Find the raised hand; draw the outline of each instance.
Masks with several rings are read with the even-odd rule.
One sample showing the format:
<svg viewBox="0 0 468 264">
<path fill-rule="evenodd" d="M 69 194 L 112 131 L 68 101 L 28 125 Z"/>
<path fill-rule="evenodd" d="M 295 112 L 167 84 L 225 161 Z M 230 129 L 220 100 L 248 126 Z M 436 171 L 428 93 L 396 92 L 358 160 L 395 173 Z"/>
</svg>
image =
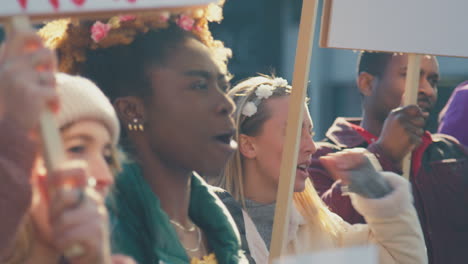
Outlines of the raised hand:
<svg viewBox="0 0 468 264">
<path fill-rule="evenodd" d="M 36 127 L 38 123 L 40 114 L 46 105 L 53 105 L 53 110 L 57 110 L 58 103 L 57 94 L 55 90 L 55 82 L 56 56 L 52 51 L 44 47 L 41 39 L 32 31 L 17 31 L 8 36 L 6 41 L 0 53 L 0 119 L 8 119 L 16 123 L 21 129 L 30 130 Z"/>
<path fill-rule="evenodd" d="M 400 163 L 406 155 L 421 143 L 428 114 L 421 111 L 420 107 L 414 105 L 407 106 L 395 109 L 389 114 L 384 124 L 379 138 L 376 142 L 388 156 L 395 162 Z"/>
<path fill-rule="evenodd" d="M 87 175 L 86 170 L 82 167 L 77 166 L 73 167 L 70 166 L 64 169 L 58 170 L 50 176 L 53 182 L 49 184 L 51 192 L 49 204 L 49 216 L 52 229 L 52 242 L 59 252 L 63 252 L 71 264 L 107 264 L 112 263 L 110 248 L 108 225 L 108 216 L 103 197 L 89 184 L 91 178 Z"/>
</svg>

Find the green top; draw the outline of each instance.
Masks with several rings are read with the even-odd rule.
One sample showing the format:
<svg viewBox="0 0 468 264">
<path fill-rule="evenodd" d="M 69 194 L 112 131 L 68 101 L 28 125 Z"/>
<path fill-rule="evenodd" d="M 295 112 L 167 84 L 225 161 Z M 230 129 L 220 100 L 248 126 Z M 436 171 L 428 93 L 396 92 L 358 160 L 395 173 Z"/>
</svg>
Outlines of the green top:
<svg viewBox="0 0 468 264">
<path fill-rule="evenodd" d="M 135 163 L 128 163 L 123 166 L 123 172 L 117 177 L 114 189 L 114 193 L 107 202 L 111 220 L 113 252 L 127 255 L 133 257 L 139 264 L 165 263 L 174 264 L 189 263 L 188 257 L 167 215 L 161 208 L 159 199 L 150 188 L 143 176 L 140 167 Z M 189 211 L 190 218 L 205 232 L 210 247 L 214 250 L 218 263 L 226 264 L 248 263 L 241 250 L 239 235 L 232 218 L 223 204 L 213 192 L 214 187 L 210 186 L 199 176 L 194 173 L 191 182 L 191 193 Z"/>
</svg>

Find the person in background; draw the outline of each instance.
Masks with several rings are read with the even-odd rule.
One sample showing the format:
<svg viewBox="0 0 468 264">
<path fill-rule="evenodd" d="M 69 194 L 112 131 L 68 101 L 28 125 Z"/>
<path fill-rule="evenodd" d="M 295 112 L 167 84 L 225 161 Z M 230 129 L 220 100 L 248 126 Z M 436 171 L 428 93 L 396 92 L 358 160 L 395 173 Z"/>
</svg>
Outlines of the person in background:
<svg viewBox="0 0 468 264">
<path fill-rule="evenodd" d="M 421 63 L 417 105 L 401 106 L 405 85 L 408 56 L 377 52 L 362 52 L 359 57 L 358 66 L 357 86 L 362 96 L 363 117 L 354 119 L 338 118 L 326 134 L 326 139 L 318 144 L 318 150 L 313 156 L 309 173 L 316 189 L 330 209 L 351 223 L 365 223 L 365 219 L 352 205 L 349 197 L 342 195 L 341 188 L 342 183 L 334 178 L 324 167 L 319 158 L 340 150 L 357 147 L 362 147 L 374 153 L 385 171 L 391 171 L 401 174 L 403 158 L 412 152 L 411 169 L 409 179 L 411 183 L 416 207 L 424 234 L 430 263 L 460 263 L 467 259 L 465 251 L 468 246 L 468 209 L 468 191 L 468 170 L 467 149 L 452 138 L 439 134 L 431 134 L 424 129 L 427 117 L 434 106 L 437 98 L 437 86 L 439 78 L 439 67 L 436 57 L 424 56 Z"/>
<path fill-rule="evenodd" d="M 439 125 L 438 132 L 452 136 L 456 138 L 459 142 L 465 146 L 468 146 L 468 81 L 465 81 L 455 88 L 449 100 L 444 108 L 441 112 L 439 116 Z"/>
<path fill-rule="evenodd" d="M 336 178 L 341 179 L 348 184 L 353 203 L 366 218 L 368 225 L 350 225 L 328 210 L 317 194 L 310 181 L 307 169 L 310 164 L 311 157 L 317 149 L 313 140 L 313 124 L 306 106 L 305 111 L 300 139 L 297 169 L 295 175 L 294 192 L 292 209 L 286 244 L 286 255 L 294 255 L 359 245 L 376 244 L 379 250 L 379 263 L 426 263 L 425 245 L 420 225 L 414 208 L 408 182 L 394 173 L 379 172 L 371 165 L 372 155 L 363 149 L 337 153 L 329 157 L 324 157 L 323 162 Z M 228 191 L 218 193 L 232 214 L 241 233 L 244 249 L 256 263 L 268 263 L 268 250 L 270 246 L 279 180 L 280 166 L 285 136 L 291 88 L 284 79 L 265 76 L 255 76 L 239 83 L 228 94 L 236 103 L 237 109 L 234 115 L 237 126 L 236 140 L 240 146 L 233 157 L 229 160 L 219 185 Z M 376 187 L 371 190 L 368 186 Z"/>
</svg>

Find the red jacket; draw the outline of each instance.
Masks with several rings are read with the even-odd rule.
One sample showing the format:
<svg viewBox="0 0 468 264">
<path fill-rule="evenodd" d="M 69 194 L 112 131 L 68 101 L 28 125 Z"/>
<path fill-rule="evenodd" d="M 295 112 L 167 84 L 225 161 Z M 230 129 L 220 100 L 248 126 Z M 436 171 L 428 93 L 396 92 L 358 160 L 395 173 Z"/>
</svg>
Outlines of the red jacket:
<svg viewBox="0 0 468 264">
<path fill-rule="evenodd" d="M 431 135 L 427 131 L 423 138 L 423 142 L 413 153 L 410 181 L 412 186 L 415 203 L 425 237 L 428 253 L 429 263 L 435 264 L 468 263 L 468 149 L 449 136 L 438 134 Z M 374 142 L 376 138 L 359 126 L 360 119 L 350 119 L 338 118 L 326 134 L 326 139 L 318 144 L 318 149 L 312 159 L 312 164 L 309 170 L 310 176 L 318 193 L 330 208 L 334 212 L 350 223 L 364 223 L 363 217 L 356 212 L 352 206 L 348 196 L 341 196 L 340 181 L 335 182 L 323 168 L 318 158 L 329 153 L 348 148 L 363 147 L 374 153 L 379 160 L 383 169 L 401 174 L 401 169 L 384 154 Z"/>
</svg>

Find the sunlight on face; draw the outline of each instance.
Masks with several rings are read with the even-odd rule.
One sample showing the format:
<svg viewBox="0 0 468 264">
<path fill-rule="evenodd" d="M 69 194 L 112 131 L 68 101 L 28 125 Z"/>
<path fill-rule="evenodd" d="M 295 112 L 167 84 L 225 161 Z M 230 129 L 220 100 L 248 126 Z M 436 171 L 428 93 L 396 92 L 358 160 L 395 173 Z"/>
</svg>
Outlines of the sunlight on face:
<svg viewBox="0 0 468 264">
<path fill-rule="evenodd" d="M 395 55 L 389 62 L 382 77 L 378 79 L 373 90 L 374 91 L 372 97 L 374 112 L 378 113 L 381 120 L 385 120 L 389 112 L 393 109 L 402 105 L 403 101 L 403 96 L 405 91 L 408 57 L 407 55 Z M 438 62 L 435 57 L 428 57 L 426 56 L 421 59 L 420 72 L 420 78 L 418 86 L 418 90 L 417 103 L 421 110 L 428 113 L 434 108 L 437 100 L 438 84 L 440 78 Z"/>
<path fill-rule="evenodd" d="M 87 170 L 89 174 L 96 182 L 95 189 L 104 197 L 107 195 L 108 191 L 114 180 L 111 168 L 114 163 L 112 152 L 112 143 L 109 131 L 101 122 L 90 120 L 83 120 L 78 122 L 72 123 L 62 128 L 61 133 L 67 160 L 84 160 L 87 164 Z M 46 189 L 45 174 L 41 160 L 39 160 L 36 170 L 38 175 L 36 188 L 32 205 L 32 216 L 39 235 L 38 239 L 48 244 L 52 238 L 52 233 L 48 218 L 48 205 L 46 201 Z"/>
<path fill-rule="evenodd" d="M 112 144 L 110 134 L 104 125 L 100 122 L 89 120 L 83 120 L 69 125 L 62 129 L 62 137 L 66 154 L 69 160 L 82 160 L 86 162 L 88 168 L 89 176 L 94 178 L 96 182 L 96 190 L 104 196 L 108 193 L 109 188 L 112 184 L 114 180 L 111 168 L 114 164 Z"/>
<path fill-rule="evenodd" d="M 170 163 L 164 166 L 176 166 L 187 171 L 196 171 L 204 175 L 218 175 L 229 158 L 236 151 L 230 146 L 230 141 L 234 133 L 234 122 L 230 115 L 233 111 L 234 105 L 224 92 L 229 87 L 226 74 L 216 63 L 209 49 L 203 44 L 197 40 L 191 38 L 180 44 L 170 54 L 171 59 L 162 66 L 154 67 L 150 73 L 155 96 L 151 97 L 147 106 L 147 111 L 151 113 L 146 120 L 146 128 L 150 137 L 150 146 L 153 152 L 162 157 L 165 162 Z"/>
<path fill-rule="evenodd" d="M 283 148 L 285 140 L 289 102 L 290 96 L 275 98 L 268 100 L 267 107 L 271 114 L 271 117 L 264 124 L 259 135 L 254 138 L 257 154 L 257 166 L 267 182 L 270 182 L 275 189 L 278 187 Z M 296 171 L 296 178 L 294 192 L 302 191 L 305 187 L 305 181 L 308 176 L 307 168 L 310 164 L 311 156 L 316 150 L 312 136 L 313 124 L 306 107 L 304 114 L 299 145 L 298 161 Z"/>
</svg>

